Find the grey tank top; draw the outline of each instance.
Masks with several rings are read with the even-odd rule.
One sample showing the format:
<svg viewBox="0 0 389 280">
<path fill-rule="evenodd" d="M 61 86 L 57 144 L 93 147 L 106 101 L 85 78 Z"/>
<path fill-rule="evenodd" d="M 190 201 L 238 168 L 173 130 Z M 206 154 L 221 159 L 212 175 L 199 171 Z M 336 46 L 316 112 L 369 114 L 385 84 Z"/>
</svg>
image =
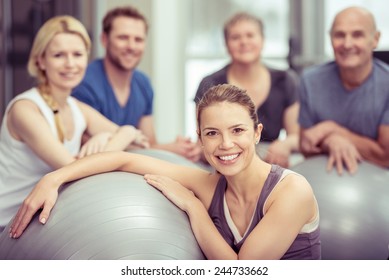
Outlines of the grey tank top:
<svg viewBox="0 0 389 280">
<path fill-rule="evenodd" d="M 219 232 L 230 246 L 231 246 L 237 254 L 248 236 L 264 216 L 263 210 L 266 200 L 273 189 L 279 181 L 285 168 L 276 165 L 272 165 L 271 170 L 265 182 L 259 197 L 256 209 L 250 226 L 240 242 L 235 244 L 233 234 L 229 227 L 225 216 L 223 204 L 225 192 L 227 188 L 227 182 L 224 176 L 221 176 L 217 184 L 215 192 L 210 206 L 208 212 Z M 317 228 L 311 232 L 298 234 L 295 240 L 281 259 L 294 259 L 298 260 L 321 259 L 321 253 L 320 230 L 318 226 Z"/>
</svg>

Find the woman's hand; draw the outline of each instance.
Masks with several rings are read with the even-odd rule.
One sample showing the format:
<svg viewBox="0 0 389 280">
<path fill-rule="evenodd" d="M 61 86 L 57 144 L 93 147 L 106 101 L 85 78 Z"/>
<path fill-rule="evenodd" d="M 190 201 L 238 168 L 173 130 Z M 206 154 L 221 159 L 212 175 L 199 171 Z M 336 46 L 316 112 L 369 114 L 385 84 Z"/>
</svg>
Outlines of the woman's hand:
<svg viewBox="0 0 389 280">
<path fill-rule="evenodd" d="M 144 135 L 142 131 L 139 130 L 134 128 L 135 140 L 134 138 L 133 144 L 137 146 L 139 146 L 143 148 L 149 148 L 150 146 L 149 139 Z"/>
<path fill-rule="evenodd" d="M 39 216 L 39 221 L 43 224 L 45 224 L 49 217 L 51 211 L 56 202 L 58 195 L 58 191 L 59 185 L 54 183 L 50 178 L 48 174 L 42 178 L 31 192 L 24 201 L 17 213 L 14 219 L 10 228 L 9 233 L 10 237 L 15 238 L 19 238 L 22 234 L 30 222 L 35 213 L 40 209 L 43 209 Z"/>
<path fill-rule="evenodd" d="M 146 174 L 144 177 L 147 183 L 151 185 L 162 192 L 168 199 L 183 211 L 188 212 L 191 202 L 198 200 L 195 196 L 193 192 L 189 190 L 179 183 L 173 180 L 168 177 L 160 175 L 156 175 Z"/>
<path fill-rule="evenodd" d="M 215 226 L 202 202 L 189 190 L 179 183 L 165 176 L 145 174 L 144 177 L 147 183 L 159 190 L 173 203 L 188 215 L 192 230 L 196 239 L 207 258 L 208 259 L 237 259 L 237 255 L 220 234 Z"/>
<path fill-rule="evenodd" d="M 106 146 L 112 136 L 112 133 L 108 132 L 102 132 L 95 135 L 88 139 L 88 141 L 83 145 L 82 146 L 78 155 L 78 158 L 82 158 L 89 155 L 100 152 L 104 151 L 106 148 Z"/>
</svg>

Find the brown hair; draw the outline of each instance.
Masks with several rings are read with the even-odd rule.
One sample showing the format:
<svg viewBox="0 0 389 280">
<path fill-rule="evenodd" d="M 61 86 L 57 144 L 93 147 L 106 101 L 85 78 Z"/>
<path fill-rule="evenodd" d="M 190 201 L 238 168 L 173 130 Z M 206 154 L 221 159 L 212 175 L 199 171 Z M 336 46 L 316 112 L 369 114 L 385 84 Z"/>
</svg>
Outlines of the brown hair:
<svg viewBox="0 0 389 280">
<path fill-rule="evenodd" d="M 255 16 L 245 12 L 240 12 L 231 17 L 224 25 L 223 29 L 225 42 L 227 42 L 228 37 L 230 28 L 238 22 L 243 20 L 247 21 L 251 21 L 256 23 L 258 25 L 259 31 L 262 37 L 264 36 L 264 27 L 263 23 L 261 19 Z"/>
<path fill-rule="evenodd" d="M 257 114 L 255 106 L 253 102 L 247 93 L 247 91 L 230 84 L 219 84 L 208 89 L 204 94 L 197 104 L 197 120 L 198 134 L 200 137 L 201 131 L 200 133 L 201 115 L 202 111 L 208 107 L 216 103 L 229 102 L 229 103 L 238 104 L 245 108 L 248 111 L 249 115 L 253 122 L 254 129 L 257 129 L 259 123 Z"/>
<path fill-rule="evenodd" d="M 114 19 L 121 16 L 126 17 L 137 19 L 143 21 L 145 25 L 146 33 L 148 32 L 148 23 L 144 15 L 139 12 L 136 8 L 129 6 L 126 6 L 122 7 L 118 7 L 111 10 L 106 14 L 103 20 L 102 25 L 103 32 L 106 34 L 109 34 L 112 28 L 112 23 Z"/>
<path fill-rule="evenodd" d="M 63 142 L 64 138 L 64 129 L 58 113 L 58 105 L 51 95 L 47 79 L 46 72 L 40 68 L 38 62 L 39 58 L 44 57 L 46 49 L 55 35 L 62 33 L 68 33 L 77 35 L 81 37 L 85 44 L 86 48 L 89 54 L 91 47 L 91 41 L 87 31 L 82 23 L 72 16 L 65 15 L 63 16 L 57 16 L 50 19 L 43 24 L 36 35 L 30 52 L 28 64 L 27 66 L 29 74 L 33 77 L 37 78 L 38 89 L 43 98 L 53 112 L 57 130 L 60 141 Z"/>
</svg>

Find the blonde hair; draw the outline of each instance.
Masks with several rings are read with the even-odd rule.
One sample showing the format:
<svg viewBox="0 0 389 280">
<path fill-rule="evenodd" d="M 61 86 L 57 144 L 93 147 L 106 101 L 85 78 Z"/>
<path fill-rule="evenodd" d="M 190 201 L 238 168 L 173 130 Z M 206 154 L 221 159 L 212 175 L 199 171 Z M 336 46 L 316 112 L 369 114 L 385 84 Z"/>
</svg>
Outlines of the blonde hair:
<svg viewBox="0 0 389 280">
<path fill-rule="evenodd" d="M 251 21 L 257 24 L 260 34 L 263 38 L 264 34 L 264 25 L 261 19 L 253 15 L 246 12 L 239 12 L 226 21 L 223 28 L 223 33 L 225 41 L 226 44 L 227 42 L 231 27 L 235 25 L 237 23 L 241 21 Z"/>
<path fill-rule="evenodd" d="M 82 23 L 74 17 L 66 15 L 54 17 L 45 22 L 39 30 L 35 37 L 30 53 L 27 68 L 29 74 L 37 79 L 37 86 L 40 93 L 45 101 L 52 110 L 53 111 L 57 130 L 60 141 L 64 142 L 64 131 L 62 123 L 58 113 L 58 105 L 50 93 L 46 72 L 39 67 L 38 59 L 45 56 L 45 52 L 52 39 L 59 33 L 68 33 L 80 36 L 84 42 L 88 53 L 90 52 L 91 46 L 91 41 L 87 31 Z"/>
</svg>

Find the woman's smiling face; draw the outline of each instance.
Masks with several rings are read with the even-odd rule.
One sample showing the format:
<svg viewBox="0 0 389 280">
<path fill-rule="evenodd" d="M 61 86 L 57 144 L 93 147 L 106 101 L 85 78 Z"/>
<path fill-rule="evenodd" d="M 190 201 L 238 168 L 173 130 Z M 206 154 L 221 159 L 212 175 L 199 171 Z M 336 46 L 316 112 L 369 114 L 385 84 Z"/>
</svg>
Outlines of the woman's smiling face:
<svg viewBox="0 0 389 280">
<path fill-rule="evenodd" d="M 263 48 L 264 40 L 261 33 L 260 28 L 257 23 L 251 20 L 244 19 L 237 22 L 228 29 L 228 35 L 226 39 L 226 45 L 233 62 L 240 63 L 244 64 L 249 63 L 257 62 L 260 58 L 261 54 Z"/>
<path fill-rule="evenodd" d="M 80 83 L 84 76 L 88 61 L 88 54 L 86 46 L 82 38 L 78 35 L 70 33 L 60 33 L 55 35 L 47 47 L 44 56 L 39 58 L 39 64 L 41 69 L 45 71 L 48 82 L 52 89 L 69 92 Z"/>
<path fill-rule="evenodd" d="M 246 168 L 251 162 L 255 153 L 255 143 L 260 135 L 260 129 L 254 132 L 254 127 L 253 120 L 251 119 L 247 109 L 241 105 L 228 102 L 215 103 L 204 109 L 201 113 L 201 117 L 200 132 L 205 156 L 208 162 L 217 170 L 222 174 L 226 176 L 232 176 L 237 174 Z"/>
</svg>

